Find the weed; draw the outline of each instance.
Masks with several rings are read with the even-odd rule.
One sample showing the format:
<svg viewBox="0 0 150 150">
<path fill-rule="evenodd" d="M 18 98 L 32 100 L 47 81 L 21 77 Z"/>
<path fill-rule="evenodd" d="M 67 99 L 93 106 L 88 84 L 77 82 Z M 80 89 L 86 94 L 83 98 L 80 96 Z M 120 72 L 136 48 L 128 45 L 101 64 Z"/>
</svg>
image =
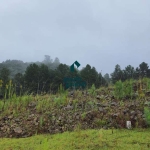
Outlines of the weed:
<svg viewBox="0 0 150 150">
<path fill-rule="evenodd" d="M 64 88 L 62 84 L 61 83 L 58 89 L 58 93 L 60 94 L 63 94 L 65 92 Z"/>
<path fill-rule="evenodd" d="M 124 106 L 124 103 L 121 99 L 120 104 L 120 106 Z"/>
<path fill-rule="evenodd" d="M 67 104 L 67 98 L 65 94 L 64 94 L 60 97 L 58 97 L 54 99 L 54 102 L 56 106 L 61 107 L 59 106 L 63 105 Z"/>
<path fill-rule="evenodd" d="M 146 121 L 147 125 L 150 126 L 150 109 L 147 107 L 145 107 L 144 110 L 144 114 Z"/>
<path fill-rule="evenodd" d="M 104 120 L 98 119 L 97 118 L 94 122 L 97 128 L 98 127 L 104 127 L 102 126 L 106 125 L 106 121 Z"/>
<path fill-rule="evenodd" d="M 93 84 L 89 90 L 89 92 L 92 96 L 96 96 L 96 88 L 94 84 Z"/>
<path fill-rule="evenodd" d="M 85 112 L 81 114 L 81 118 L 84 119 L 85 119 L 86 115 L 86 112 Z"/>
<path fill-rule="evenodd" d="M 40 128 L 42 128 L 43 124 L 43 116 L 40 116 Z"/>
<path fill-rule="evenodd" d="M 122 99 L 124 95 L 123 88 L 123 84 L 121 80 L 120 80 L 116 82 L 115 85 L 114 96 L 119 99 Z"/>
</svg>

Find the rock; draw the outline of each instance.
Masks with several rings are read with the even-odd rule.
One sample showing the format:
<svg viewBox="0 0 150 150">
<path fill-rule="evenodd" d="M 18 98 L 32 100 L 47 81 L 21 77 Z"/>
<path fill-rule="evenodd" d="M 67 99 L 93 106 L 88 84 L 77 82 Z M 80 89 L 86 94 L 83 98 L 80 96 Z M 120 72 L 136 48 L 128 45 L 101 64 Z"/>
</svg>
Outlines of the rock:
<svg viewBox="0 0 150 150">
<path fill-rule="evenodd" d="M 28 106 L 32 108 L 34 108 L 36 106 L 36 102 L 31 102 Z"/>
<path fill-rule="evenodd" d="M 38 118 L 36 116 L 34 119 L 34 122 L 37 122 L 38 120 Z"/>
<path fill-rule="evenodd" d="M 100 100 L 100 96 L 98 94 L 96 98 L 99 100 Z"/>
<path fill-rule="evenodd" d="M 107 104 L 102 104 L 102 107 L 109 107 L 109 105 Z"/>
<path fill-rule="evenodd" d="M 58 119 L 60 122 L 62 119 L 62 117 L 60 115 Z"/>
<path fill-rule="evenodd" d="M 137 117 L 135 115 L 134 120 L 137 120 Z"/>
<path fill-rule="evenodd" d="M 38 122 L 33 123 L 36 125 L 34 126 L 38 126 Z"/>
<path fill-rule="evenodd" d="M 112 106 L 116 106 L 118 104 L 116 102 L 112 102 L 111 105 Z"/>
<path fill-rule="evenodd" d="M 134 116 L 135 114 L 136 116 L 136 112 L 135 111 L 131 111 L 130 114 Z"/>
<path fill-rule="evenodd" d="M 127 110 L 123 110 L 123 113 L 126 114 L 127 112 Z"/>
<path fill-rule="evenodd" d="M 14 130 L 15 133 L 20 134 L 22 133 L 22 129 L 20 127 L 16 127 Z"/>
<path fill-rule="evenodd" d="M 59 129 L 55 129 L 55 133 L 59 133 Z"/>
<path fill-rule="evenodd" d="M 113 96 L 111 96 L 112 101 L 114 99 L 116 98 Z"/>
<path fill-rule="evenodd" d="M 20 120 L 21 119 L 17 118 L 16 117 L 15 122 L 20 122 Z"/>
<path fill-rule="evenodd" d="M 115 114 L 113 114 L 114 119 L 115 118 L 119 116 L 119 114 L 117 113 Z"/>
<path fill-rule="evenodd" d="M 10 128 L 8 126 L 7 128 L 7 133 L 11 132 L 10 131 Z"/>
<path fill-rule="evenodd" d="M 27 121 L 29 121 L 33 120 L 34 114 L 32 114 L 28 116 Z"/>
<path fill-rule="evenodd" d="M 110 96 L 106 95 L 105 98 L 106 99 Z"/>
<path fill-rule="evenodd" d="M 76 117 L 76 120 L 79 120 L 80 118 L 80 116 L 78 114 Z"/>
<path fill-rule="evenodd" d="M 95 104 L 99 107 L 103 105 L 100 103 Z"/>
<path fill-rule="evenodd" d="M 12 119 L 13 117 L 13 115 L 11 115 L 7 117 L 9 118 L 7 119 Z"/>
<path fill-rule="evenodd" d="M 104 99 L 105 97 L 106 96 L 102 95 L 101 94 L 100 99 Z"/>
<path fill-rule="evenodd" d="M 2 118 L 3 121 L 7 121 L 8 119 L 8 117 L 6 116 Z"/>
<path fill-rule="evenodd" d="M 72 110 L 73 108 L 73 106 L 67 105 L 68 106 L 63 109 L 65 110 Z"/>
<path fill-rule="evenodd" d="M 74 91 L 71 91 L 69 95 L 72 96 L 74 95 Z"/>
<path fill-rule="evenodd" d="M 146 96 L 150 96 L 150 91 L 147 91 L 145 94 Z"/>
<path fill-rule="evenodd" d="M 131 117 L 130 115 L 130 119 L 134 119 L 134 118 L 133 114 Z"/>
<path fill-rule="evenodd" d="M 99 111 L 101 112 L 105 111 L 103 109 L 103 107 L 99 107 Z"/>
<path fill-rule="evenodd" d="M 150 106 L 150 102 L 148 101 L 147 101 L 143 104 L 146 106 Z"/>
</svg>

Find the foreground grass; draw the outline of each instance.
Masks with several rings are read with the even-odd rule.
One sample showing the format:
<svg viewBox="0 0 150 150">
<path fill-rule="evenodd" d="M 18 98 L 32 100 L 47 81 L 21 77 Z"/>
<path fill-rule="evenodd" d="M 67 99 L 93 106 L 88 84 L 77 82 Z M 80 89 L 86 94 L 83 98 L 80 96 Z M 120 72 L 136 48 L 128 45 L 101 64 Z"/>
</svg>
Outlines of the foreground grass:
<svg viewBox="0 0 150 150">
<path fill-rule="evenodd" d="M 15 139 L 1 138 L 0 141 L 0 150 L 74 150 L 78 149 L 83 150 L 106 150 L 104 149 L 124 150 L 128 149 L 133 150 L 143 150 L 150 149 L 150 129 L 144 129 L 146 130 L 141 129 L 131 130 L 114 130 L 113 134 L 112 135 L 112 130 L 104 130 L 100 129 L 102 130 L 89 130 L 81 131 L 83 130 L 78 130 L 74 132 L 66 132 L 62 134 L 50 135 L 37 135 L 27 138 Z"/>
</svg>

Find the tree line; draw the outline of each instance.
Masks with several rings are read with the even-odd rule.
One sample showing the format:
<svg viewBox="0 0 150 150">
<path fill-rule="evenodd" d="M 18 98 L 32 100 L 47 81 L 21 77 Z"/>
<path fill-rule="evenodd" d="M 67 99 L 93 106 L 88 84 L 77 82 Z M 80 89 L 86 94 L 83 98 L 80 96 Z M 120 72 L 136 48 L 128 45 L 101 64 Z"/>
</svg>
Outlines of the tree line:
<svg viewBox="0 0 150 150">
<path fill-rule="evenodd" d="M 114 71 L 111 75 L 111 79 L 112 83 L 116 83 L 115 82 L 120 80 L 123 81 L 124 81 L 128 79 L 137 79 L 147 77 L 149 78 L 150 76 L 150 70 L 148 64 L 144 62 L 142 62 L 139 66 L 139 67 L 134 68 L 133 66 L 129 65 L 122 70 L 120 66 L 120 65 L 117 64 L 115 67 Z"/>
<path fill-rule="evenodd" d="M 97 89 L 98 88 L 102 86 L 108 86 L 109 84 L 113 84 L 117 81 L 121 80 L 122 81 L 133 78 L 133 79 L 137 79 L 145 77 L 150 77 L 150 71 L 149 67 L 147 63 L 143 62 L 138 66 L 140 67 L 135 68 L 130 65 L 129 65 L 122 70 L 118 63 L 115 67 L 114 72 L 109 75 L 108 73 L 103 76 L 102 75 L 102 74 L 97 71 L 95 67 L 91 67 L 88 63 L 82 70 L 75 69 L 74 73 L 70 71 L 70 66 L 60 63 L 58 58 L 56 58 L 53 62 L 49 55 L 45 55 L 45 58 L 43 62 L 35 63 L 31 63 L 27 65 L 24 71 L 17 72 L 11 65 L 3 66 L 0 65 L 0 95 L 4 95 L 6 91 L 6 87 L 10 84 L 10 79 L 11 81 L 11 86 L 13 86 L 13 88 L 14 92 L 18 95 L 22 93 L 41 93 L 57 92 L 60 85 L 61 84 L 63 84 L 63 79 L 66 77 L 75 77 L 77 76 L 83 79 L 87 84 L 87 88 L 91 87 L 93 83 Z M 12 75 L 12 70 L 17 73 Z"/>
</svg>

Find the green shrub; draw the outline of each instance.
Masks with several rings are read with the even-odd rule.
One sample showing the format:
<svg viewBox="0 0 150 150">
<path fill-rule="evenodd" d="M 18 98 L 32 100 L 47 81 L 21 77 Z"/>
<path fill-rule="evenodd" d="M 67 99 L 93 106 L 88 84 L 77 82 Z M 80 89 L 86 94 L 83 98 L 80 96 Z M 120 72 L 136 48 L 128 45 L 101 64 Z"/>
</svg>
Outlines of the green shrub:
<svg viewBox="0 0 150 150">
<path fill-rule="evenodd" d="M 114 95 L 117 99 L 121 99 L 127 97 L 132 99 L 134 93 L 133 89 L 133 85 L 135 81 L 132 79 L 128 80 L 127 80 L 123 82 L 120 80 L 115 83 Z"/>
<path fill-rule="evenodd" d="M 94 122 L 97 127 L 101 127 L 105 125 L 106 125 L 106 121 L 104 120 L 98 119 L 97 118 Z"/>
<path fill-rule="evenodd" d="M 63 94 L 65 92 L 64 88 L 62 84 L 61 83 L 58 89 L 58 93 L 60 94 Z"/>
<path fill-rule="evenodd" d="M 126 80 L 123 84 L 123 93 L 124 97 L 128 96 L 128 97 L 132 98 L 133 94 L 133 86 L 134 80 L 132 79 L 128 80 Z"/>
<path fill-rule="evenodd" d="M 120 80 L 115 83 L 114 96 L 118 99 L 119 99 L 123 98 L 124 94 L 123 88 L 123 84 L 121 80 Z"/>
<path fill-rule="evenodd" d="M 65 105 L 67 102 L 67 98 L 65 94 L 61 96 L 54 99 L 54 101 L 55 105 L 60 106 L 61 105 Z"/>
<path fill-rule="evenodd" d="M 147 125 L 150 126 L 150 108 L 149 107 L 145 107 L 144 110 L 144 114 L 146 121 Z"/>
<path fill-rule="evenodd" d="M 93 96 L 97 95 L 96 94 L 96 88 L 94 84 L 93 84 L 89 90 L 87 91 Z"/>
</svg>

